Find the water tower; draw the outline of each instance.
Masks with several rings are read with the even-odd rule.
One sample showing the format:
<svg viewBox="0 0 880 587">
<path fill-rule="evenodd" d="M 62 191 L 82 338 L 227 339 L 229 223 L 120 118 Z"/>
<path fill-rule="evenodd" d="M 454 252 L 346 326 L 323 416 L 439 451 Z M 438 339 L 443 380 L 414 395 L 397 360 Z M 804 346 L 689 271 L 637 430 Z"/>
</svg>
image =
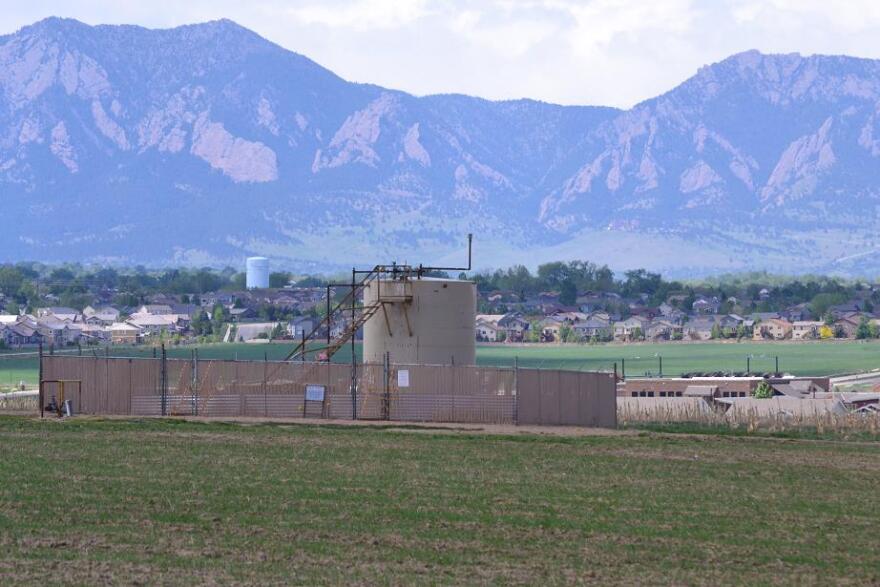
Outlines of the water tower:
<svg viewBox="0 0 880 587">
<path fill-rule="evenodd" d="M 264 289 L 269 287 L 269 260 L 264 257 L 249 257 L 246 261 L 246 289 Z"/>
</svg>

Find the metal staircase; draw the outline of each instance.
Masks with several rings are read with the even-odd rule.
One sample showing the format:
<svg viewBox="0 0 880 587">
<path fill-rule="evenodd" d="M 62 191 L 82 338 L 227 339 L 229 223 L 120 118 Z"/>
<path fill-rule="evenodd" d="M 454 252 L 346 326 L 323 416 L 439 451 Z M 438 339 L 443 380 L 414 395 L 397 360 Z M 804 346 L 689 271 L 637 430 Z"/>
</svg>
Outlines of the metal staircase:
<svg viewBox="0 0 880 587">
<path fill-rule="evenodd" d="M 376 265 L 372 270 L 364 272 L 364 277 L 358 282 L 354 277 L 357 272 L 353 270 L 353 279 L 351 284 L 335 284 L 350 287 L 349 293 L 334 307 L 330 309 L 324 317 L 297 345 L 286 357 L 285 361 L 300 359 L 305 360 L 306 355 L 314 353 L 318 361 L 330 361 L 333 355 L 355 336 L 359 329 L 388 303 L 411 302 L 412 294 L 410 279 L 418 270 L 406 265 Z M 378 288 L 376 299 L 367 304 L 357 305 L 358 300 L 370 282 L 375 282 Z M 332 338 L 328 335 L 335 321 L 346 314 L 350 314 L 350 320 L 341 333 Z M 321 332 L 328 332 L 326 345 L 313 346 L 318 340 Z M 382 283 L 392 284 L 391 291 L 382 292 Z"/>
</svg>

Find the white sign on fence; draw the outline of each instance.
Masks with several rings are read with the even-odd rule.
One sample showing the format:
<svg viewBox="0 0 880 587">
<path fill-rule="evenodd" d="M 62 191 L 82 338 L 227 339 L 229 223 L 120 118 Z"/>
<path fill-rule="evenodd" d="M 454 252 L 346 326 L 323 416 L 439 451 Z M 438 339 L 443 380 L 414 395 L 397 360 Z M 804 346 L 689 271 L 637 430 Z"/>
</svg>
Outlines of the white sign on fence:
<svg viewBox="0 0 880 587">
<path fill-rule="evenodd" d="M 306 385 L 305 398 L 308 402 L 309 401 L 323 402 L 325 397 L 325 387 L 321 385 Z"/>
<path fill-rule="evenodd" d="M 398 375 L 397 379 L 399 388 L 409 387 L 409 370 L 405 370 L 401 369 L 402 370 L 398 370 Z"/>
</svg>

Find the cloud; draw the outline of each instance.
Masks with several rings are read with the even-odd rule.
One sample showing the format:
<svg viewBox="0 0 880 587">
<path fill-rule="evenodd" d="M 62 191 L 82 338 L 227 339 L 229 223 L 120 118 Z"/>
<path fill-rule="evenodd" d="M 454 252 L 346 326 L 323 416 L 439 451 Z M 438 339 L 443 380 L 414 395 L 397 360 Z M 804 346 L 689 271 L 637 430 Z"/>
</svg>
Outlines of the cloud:
<svg viewBox="0 0 880 587">
<path fill-rule="evenodd" d="M 286 12 L 299 22 L 309 25 L 320 25 L 333 28 L 343 27 L 361 30 L 390 29 L 398 28 L 430 14 L 427 0 L 351 0 L 347 1 L 327 1 L 288 8 Z"/>
<path fill-rule="evenodd" d="M 0 16 L 0 32 L 8 32 L 50 15 L 74 17 L 89 23 L 132 23 L 152 27 L 165 27 L 227 17 L 289 49 L 302 53 L 347 79 L 378 84 L 418 94 L 460 92 L 494 99 L 527 97 L 562 103 L 626 106 L 671 89 L 704 65 L 751 48 L 771 52 L 834 53 L 880 58 L 876 34 L 880 21 L 880 0 L 848 0 L 842 3 L 825 0 L 248 0 L 153 0 L 149 3 L 138 0 L 30 0 L 26 2 L 9 2 Z"/>
</svg>

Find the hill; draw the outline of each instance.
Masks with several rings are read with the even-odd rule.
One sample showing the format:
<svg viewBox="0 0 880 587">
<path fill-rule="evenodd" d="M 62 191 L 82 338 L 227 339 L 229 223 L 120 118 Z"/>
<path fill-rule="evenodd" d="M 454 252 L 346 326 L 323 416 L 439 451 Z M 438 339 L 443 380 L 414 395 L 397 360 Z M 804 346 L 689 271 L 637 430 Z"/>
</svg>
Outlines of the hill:
<svg viewBox="0 0 880 587">
<path fill-rule="evenodd" d="M 464 232 L 475 232 L 477 264 L 482 267 L 584 257 L 619 268 L 645 267 L 679 276 L 758 268 L 787 272 L 872 273 L 879 269 L 876 204 L 880 193 L 880 62 L 846 57 L 741 54 L 704 68 L 675 89 L 626 111 L 599 107 L 560 106 L 527 100 L 495 102 L 459 95 L 415 96 L 381 87 L 347 82 L 313 62 L 226 20 L 157 31 L 131 26 L 89 26 L 73 20 L 51 18 L 0 38 L 0 192 L 7 221 L 0 233 L 0 261 L 28 259 L 157 264 L 240 264 L 246 254 L 267 254 L 280 268 L 326 270 L 393 259 L 437 263 L 460 259 Z"/>
</svg>

